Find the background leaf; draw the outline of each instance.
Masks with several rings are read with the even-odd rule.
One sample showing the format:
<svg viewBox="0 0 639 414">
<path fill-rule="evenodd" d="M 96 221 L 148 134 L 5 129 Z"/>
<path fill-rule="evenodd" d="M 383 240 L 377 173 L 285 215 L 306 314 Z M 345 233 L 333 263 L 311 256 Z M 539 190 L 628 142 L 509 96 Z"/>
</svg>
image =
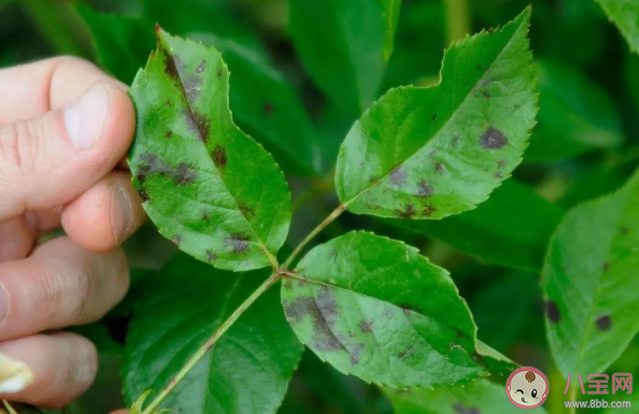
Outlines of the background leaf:
<svg viewBox="0 0 639 414">
<path fill-rule="evenodd" d="M 200 44 L 174 37 L 160 31 L 157 51 L 149 60 L 146 69 L 140 71 L 130 90 L 138 116 L 136 137 L 130 152 L 130 166 L 134 176 L 134 183 L 145 200 L 145 209 L 162 234 L 176 243 L 180 249 L 219 268 L 240 271 L 276 265 L 275 254 L 285 240 L 291 220 L 290 195 L 283 175 L 271 156 L 259 145 L 234 125 L 228 107 L 228 70 L 217 51 Z"/>
<path fill-rule="evenodd" d="M 400 11 L 402 0 L 382 0 L 384 9 L 385 34 L 383 53 L 384 59 L 387 63 L 394 51 L 395 37 Z"/>
<path fill-rule="evenodd" d="M 298 54 L 312 78 L 328 97 L 345 111 L 356 115 L 361 113 L 377 96 L 378 90 L 384 74 L 384 52 L 389 53 L 389 34 L 387 29 L 394 16 L 393 8 L 399 6 L 388 0 L 327 0 L 323 1 L 289 0 L 290 32 Z M 383 9 L 389 7 L 388 12 Z"/>
<path fill-rule="evenodd" d="M 288 278 L 282 283 L 282 301 L 287 319 L 302 342 L 308 346 L 323 360 L 327 361 L 341 372 L 358 376 L 365 381 L 395 387 L 431 386 L 456 384 L 486 374 L 481 358 L 475 352 L 475 338 L 476 330 L 465 301 L 459 297 L 456 287 L 445 270 L 432 264 L 415 249 L 402 243 L 363 232 L 352 232 L 312 249 L 297 266 L 299 276 Z"/>
<path fill-rule="evenodd" d="M 526 10 L 512 22 L 497 30 L 481 33 L 453 45 L 446 53 L 442 67 L 441 83 L 431 88 L 404 87 L 391 90 L 372 106 L 352 128 L 341 147 L 336 169 L 336 186 L 340 200 L 351 212 L 385 217 L 420 218 L 440 218 L 470 209 L 485 200 L 493 189 L 511 173 L 521 160 L 536 113 L 536 90 L 531 56 L 527 38 L 530 11 Z"/>
<path fill-rule="evenodd" d="M 634 0 L 597 0 L 607 15 L 612 20 L 628 43 L 630 49 L 635 52 L 639 52 L 639 4 Z"/>
<path fill-rule="evenodd" d="M 576 207 L 567 214 L 550 241 L 542 276 L 542 284 L 546 301 L 546 325 L 553 355 L 564 376 L 602 372 L 619 356 L 639 329 L 639 319 L 635 316 L 639 308 L 639 279 L 636 273 L 639 263 L 639 228 L 637 224 L 637 212 L 639 208 L 639 173 L 635 175 L 625 186 L 611 195 Z"/>
<path fill-rule="evenodd" d="M 490 198 L 475 209 L 440 221 L 415 221 L 404 219 L 386 219 L 386 223 L 441 240 L 464 252 L 487 262 L 522 270 L 536 271 L 541 269 L 546 248 L 550 237 L 563 215 L 562 209 L 542 198 L 529 187 L 511 179 L 506 181 L 491 194 Z"/>
<path fill-rule="evenodd" d="M 268 272 L 232 274 L 216 270 L 181 253 L 150 280 L 147 293 L 131 323 L 126 348 L 124 371 L 125 395 L 129 403 L 150 387 L 156 393 L 168 384 L 172 377 L 220 325 L 265 279 Z M 300 359 L 302 347 L 287 324 L 279 304 L 278 289 L 270 289 L 245 312 L 204 358 L 171 393 L 163 405 L 189 414 L 246 413 L 264 414 L 275 413 L 283 398 L 289 381 Z"/>
<path fill-rule="evenodd" d="M 521 409 L 515 406 L 506 398 L 504 385 L 491 383 L 487 380 L 477 380 L 463 387 L 439 387 L 433 390 L 418 389 L 405 391 L 400 391 L 384 388 L 384 392 L 392 402 L 396 414 L 478 414 L 485 413 L 516 414 L 521 413 Z M 538 407 L 535 412 L 541 414 L 546 412 L 543 407 Z"/>
<path fill-rule="evenodd" d="M 537 76 L 539 80 L 540 97 L 539 122 L 532 135 L 530 145 L 525 154 L 526 161 L 545 161 L 569 158 L 598 149 L 609 149 L 618 146 L 624 139 L 620 118 L 612 101 L 605 91 L 578 71 L 572 69 L 568 66 L 548 61 L 537 61 Z"/>
</svg>

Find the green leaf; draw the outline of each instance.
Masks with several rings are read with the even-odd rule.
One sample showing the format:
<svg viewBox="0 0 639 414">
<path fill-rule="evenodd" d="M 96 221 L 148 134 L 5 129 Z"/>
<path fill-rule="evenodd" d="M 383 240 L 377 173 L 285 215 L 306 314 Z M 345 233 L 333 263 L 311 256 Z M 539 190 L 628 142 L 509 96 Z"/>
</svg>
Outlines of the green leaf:
<svg viewBox="0 0 639 414">
<path fill-rule="evenodd" d="M 429 386 L 460 383 L 487 374 L 482 358 L 474 352 L 476 329 L 465 301 L 459 297 L 457 289 L 446 271 L 432 264 L 415 249 L 400 242 L 362 232 L 352 232 L 312 249 L 300 262 L 295 275 L 286 279 L 282 286 L 282 302 L 288 320 L 300 340 L 309 347 L 321 358 L 343 373 L 355 375 L 366 381 L 393 387 Z"/>
<path fill-rule="evenodd" d="M 639 3 L 635 0 L 597 0 L 608 17 L 617 27 L 627 42 L 632 51 L 639 53 Z"/>
<path fill-rule="evenodd" d="M 463 387 L 440 387 L 433 390 L 417 389 L 405 391 L 400 391 L 384 388 L 383 391 L 393 404 L 395 414 L 479 414 L 484 413 L 517 414 L 522 412 L 520 408 L 516 407 L 508 400 L 504 386 L 500 384 L 494 384 L 486 380 L 477 380 Z M 547 412 L 540 406 L 534 412 L 541 414 Z"/>
<path fill-rule="evenodd" d="M 99 62 L 105 68 L 118 79 L 128 85 L 132 82 L 137 72 L 152 49 L 155 41 L 155 37 L 151 29 L 153 27 L 151 23 L 143 19 L 96 12 L 86 6 L 78 5 L 77 9 L 86 22 L 92 33 Z"/>
<path fill-rule="evenodd" d="M 228 106 L 229 72 L 219 53 L 213 48 L 171 36 L 158 29 L 158 49 L 150 58 L 145 69 L 139 72 L 130 90 L 138 115 L 136 136 L 129 157 L 135 185 L 144 199 L 144 208 L 163 236 L 173 240 L 183 251 L 218 268 L 237 271 L 277 265 L 275 254 L 285 241 L 291 218 L 290 193 L 281 171 L 271 156 L 257 143 L 234 126 Z"/>
<path fill-rule="evenodd" d="M 385 61 L 388 62 L 393 52 L 395 41 L 395 37 L 402 1 L 400 0 L 382 0 L 384 8 L 384 17 L 385 37 L 383 51 L 383 56 Z"/>
<path fill-rule="evenodd" d="M 213 45 L 221 52 L 233 75 L 233 87 L 230 91 L 230 105 L 235 121 L 245 130 L 254 136 L 281 162 L 285 171 L 298 174 L 314 173 L 319 167 L 318 144 L 310 121 L 301 102 L 290 84 L 272 64 L 260 42 L 243 26 L 229 27 L 215 23 L 215 32 L 188 32 L 191 38 Z M 123 82 L 130 84 L 139 68 L 144 65 L 145 60 L 155 43 L 151 25 L 146 19 L 99 13 L 80 5 L 78 8 L 92 31 L 101 65 Z"/>
<path fill-rule="evenodd" d="M 534 130 L 528 150 L 525 157 L 527 161 L 548 161 L 569 158 L 597 149 L 608 149 L 619 145 L 624 139 L 620 118 L 611 99 L 604 90 L 588 79 L 578 71 L 557 63 L 542 61 L 537 63 L 537 74 L 539 81 L 540 97 L 539 124 Z"/>
<path fill-rule="evenodd" d="M 167 385 L 173 376 L 208 338 L 228 317 L 264 280 L 267 272 L 235 274 L 215 270 L 182 254 L 171 261 L 148 285 L 149 292 L 131 323 L 127 341 L 124 368 L 124 390 L 128 403 L 149 388 L 155 390 L 148 400 Z M 301 357 L 302 347 L 287 324 L 280 306 L 278 289 L 270 289 L 245 312 L 165 400 L 163 407 L 176 409 L 189 414 L 275 413 L 283 398 L 289 381 Z"/>
<path fill-rule="evenodd" d="M 289 83 L 275 68 L 266 57 L 254 49 L 246 47 L 233 39 L 219 36 L 192 33 L 193 38 L 215 46 L 223 55 L 233 76 L 233 87 L 230 91 L 230 101 L 234 118 L 243 129 L 257 138 L 290 172 L 305 174 L 317 172 L 321 165 L 318 143 L 313 127 L 298 96 Z"/>
<path fill-rule="evenodd" d="M 290 32 L 298 54 L 311 77 L 330 99 L 345 111 L 357 115 L 361 113 L 376 98 L 385 70 L 384 51 L 388 53 L 389 35 L 388 30 L 392 30 L 392 21 L 397 19 L 391 8 L 398 7 L 387 0 L 327 0 L 323 1 L 289 0 Z M 391 7 L 385 11 L 385 6 Z"/>
<path fill-rule="evenodd" d="M 522 270 L 537 271 L 541 269 L 546 248 L 551 235 L 561 219 L 563 213 L 562 209 L 542 198 L 529 187 L 512 179 L 505 182 L 491 194 L 490 198 L 476 209 L 439 221 L 415 221 L 403 219 L 386 219 L 386 223 L 438 239 L 464 252 L 491 263 Z"/>
<path fill-rule="evenodd" d="M 637 212 L 639 208 L 639 172 L 625 186 L 611 195 L 577 206 L 568 213 L 553 236 L 548 249 L 542 275 L 542 285 L 546 302 L 546 324 L 552 353 L 563 375 L 590 374 L 604 371 L 621 353 L 639 330 L 639 318 L 635 317 L 639 309 L 639 284 L 636 272 L 639 267 L 639 227 L 637 223 Z"/>
<path fill-rule="evenodd" d="M 341 201 L 352 213 L 419 219 L 437 219 L 467 210 L 486 200 L 492 190 L 508 177 L 521 160 L 536 113 L 536 85 L 527 36 L 530 14 L 528 9 L 512 22 L 499 29 L 481 33 L 453 45 L 445 54 L 440 83 L 431 88 L 403 87 L 389 91 L 363 115 L 350 131 L 341 147 L 336 169 L 336 187 Z"/>
</svg>

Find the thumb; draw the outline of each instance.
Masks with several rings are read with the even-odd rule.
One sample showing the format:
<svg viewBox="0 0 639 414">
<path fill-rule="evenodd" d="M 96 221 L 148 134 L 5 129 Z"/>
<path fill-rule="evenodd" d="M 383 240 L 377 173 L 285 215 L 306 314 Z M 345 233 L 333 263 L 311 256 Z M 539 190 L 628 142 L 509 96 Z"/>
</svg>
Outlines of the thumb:
<svg viewBox="0 0 639 414">
<path fill-rule="evenodd" d="M 0 202 L 0 222 L 13 218 L 28 210 L 51 208 L 66 204 L 76 198 L 113 169 L 126 152 L 134 134 L 135 116 L 133 106 L 126 92 L 114 83 L 102 81 L 92 87 L 76 100 L 71 102 L 64 108 L 58 108 L 39 116 L 11 124 L 0 126 L 0 194 L 4 194 Z"/>
</svg>

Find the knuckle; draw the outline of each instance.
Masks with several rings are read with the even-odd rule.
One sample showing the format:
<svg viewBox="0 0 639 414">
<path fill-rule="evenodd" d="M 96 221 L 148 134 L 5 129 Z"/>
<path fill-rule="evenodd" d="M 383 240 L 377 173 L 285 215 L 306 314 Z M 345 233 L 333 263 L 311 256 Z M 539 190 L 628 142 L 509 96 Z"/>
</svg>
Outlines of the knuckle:
<svg viewBox="0 0 639 414">
<path fill-rule="evenodd" d="M 0 128 L 0 160 L 1 172 L 3 176 L 10 177 L 27 174 L 33 169 L 37 155 L 37 138 L 42 131 L 39 123 L 25 122 L 11 123 Z"/>
</svg>

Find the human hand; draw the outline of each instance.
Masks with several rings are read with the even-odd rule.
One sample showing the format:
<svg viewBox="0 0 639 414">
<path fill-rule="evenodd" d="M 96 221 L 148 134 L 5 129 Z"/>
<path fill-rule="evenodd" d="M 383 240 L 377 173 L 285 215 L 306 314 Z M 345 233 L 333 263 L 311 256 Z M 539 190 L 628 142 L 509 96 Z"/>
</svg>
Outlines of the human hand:
<svg viewBox="0 0 639 414">
<path fill-rule="evenodd" d="M 49 407 L 62 407 L 86 390 L 93 381 L 97 368 L 96 350 L 91 342 L 77 335 L 64 332 L 42 332 L 97 320 L 122 299 L 129 285 L 128 266 L 120 244 L 140 226 L 144 218 L 140 200 L 121 161 L 125 156 L 135 130 L 135 113 L 125 87 L 89 63 L 74 58 L 62 57 L 0 70 L 0 398 Z M 61 226 L 67 235 L 36 245 L 38 237 Z"/>
</svg>

